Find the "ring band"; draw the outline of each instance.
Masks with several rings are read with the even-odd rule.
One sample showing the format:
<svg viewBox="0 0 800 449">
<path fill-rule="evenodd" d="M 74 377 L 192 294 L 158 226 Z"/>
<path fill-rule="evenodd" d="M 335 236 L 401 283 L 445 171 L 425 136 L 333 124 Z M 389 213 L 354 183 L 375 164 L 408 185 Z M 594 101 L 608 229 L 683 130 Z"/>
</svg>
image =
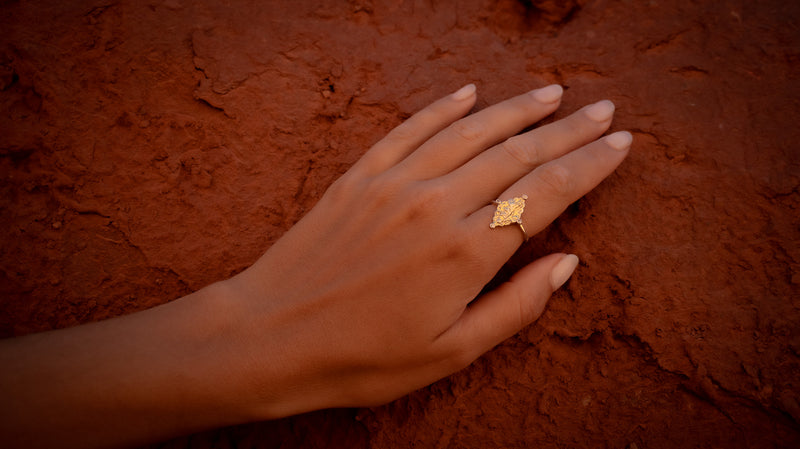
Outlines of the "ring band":
<svg viewBox="0 0 800 449">
<path fill-rule="evenodd" d="M 505 201 L 495 200 L 493 203 L 497 205 L 491 224 L 489 226 L 493 229 L 499 226 L 504 226 L 512 224 L 518 224 L 523 234 L 525 242 L 529 238 L 523 226 L 521 217 L 525 207 L 528 196 L 523 194 L 521 197 L 515 197 Z"/>
</svg>

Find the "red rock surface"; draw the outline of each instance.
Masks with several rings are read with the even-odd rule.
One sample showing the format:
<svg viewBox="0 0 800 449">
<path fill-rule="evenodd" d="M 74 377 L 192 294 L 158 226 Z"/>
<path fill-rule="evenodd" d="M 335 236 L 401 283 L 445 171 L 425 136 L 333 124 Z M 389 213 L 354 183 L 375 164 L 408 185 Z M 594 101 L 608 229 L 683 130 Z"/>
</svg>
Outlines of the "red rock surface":
<svg viewBox="0 0 800 449">
<path fill-rule="evenodd" d="M 560 82 L 567 88 L 560 117 L 588 102 L 610 97 L 619 108 L 613 129 L 631 129 L 636 138 L 632 154 L 616 173 L 516 255 L 509 270 L 540 254 L 565 249 L 583 259 L 575 277 L 551 302 L 543 318 L 465 370 L 382 408 L 323 411 L 278 421 L 218 430 L 165 443 L 163 447 L 440 447 L 639 447 L 800 447 L 800 169 L 799 130 L 800 3 L 779 1 L 461 1 L 295 1 L 289 2 L 156 0 L 149 2 L 3 2 L 0 6 L 0 158 L 2 235 L 0 269 L 0 332 L 7 337 L 130 313 L 175 298 L 243 269 L 278 239 L 373 142 L 418 108 L 470 81 L 479 85 L 479 108 L 545 83 Z"/>
</svg>

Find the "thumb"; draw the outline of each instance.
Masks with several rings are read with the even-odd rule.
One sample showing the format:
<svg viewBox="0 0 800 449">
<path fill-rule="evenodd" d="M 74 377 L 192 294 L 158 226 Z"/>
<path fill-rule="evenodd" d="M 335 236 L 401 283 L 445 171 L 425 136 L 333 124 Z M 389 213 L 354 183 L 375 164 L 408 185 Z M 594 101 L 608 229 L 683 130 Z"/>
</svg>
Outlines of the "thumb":
<svg viewBox="0 0 800 449">
<path fill-rule="evenodd" d="M 450 330 L 457 345 L 468 345 L 464 349 L 468 352 L 477 351 L 476 358 L 534 321 L 541 315 L 548 300 L 554 291 L 563 285 L 573 273 L 579 262 L 578 256 L 558 253 L 541 258 L 526 266 L 497 288 L 483 295 L 470 305 Z"/>
</svg>

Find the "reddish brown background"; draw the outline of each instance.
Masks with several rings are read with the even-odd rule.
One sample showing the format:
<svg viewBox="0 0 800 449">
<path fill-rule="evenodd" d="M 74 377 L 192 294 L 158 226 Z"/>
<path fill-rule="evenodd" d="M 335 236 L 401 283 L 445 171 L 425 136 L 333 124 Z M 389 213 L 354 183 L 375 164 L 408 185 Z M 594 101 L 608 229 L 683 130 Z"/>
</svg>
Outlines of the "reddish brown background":
<svg viewBox="0 0 800 449">
<path fill-rule="evenodd" d="M 164 443 L 163 447 L 370 447 L 610 447 L 798 447 L 800 443 L 800 219 L 799 95 L 800 3 L 780 1 L 422 1 L 153 1 L 0 2 L 0 157 L 2 233 L 0 269 L 0 333 L 7 336 L 72 325 L 139 310 L 173 299 L 247 267 L 314 204 L 326 187 L 384 133 L 426 103 L 471 81 L 479 85 L 479 108 L 534 87 L 557 81 L 567 88 L 560 117 L 588 102 L 610 97 L 619 107 L 614 129 L 631 129 L 636 138 L 631 156 L 613 176 L 518 253 L 509 270 L 546 251 L 569 250 L 583 259 L 575 277 L 551 302 L 543 318 L 465 370 L 387 406 L 372 409 L 323 411 L 278 421 L 217 430 Z"/>
</svg>

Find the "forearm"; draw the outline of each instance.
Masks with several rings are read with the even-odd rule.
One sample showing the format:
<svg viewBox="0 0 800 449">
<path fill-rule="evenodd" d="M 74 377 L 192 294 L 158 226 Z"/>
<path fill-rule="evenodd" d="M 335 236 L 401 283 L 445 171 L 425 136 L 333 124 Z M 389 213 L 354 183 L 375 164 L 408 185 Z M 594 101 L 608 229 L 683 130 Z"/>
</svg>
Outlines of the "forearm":
<svg viewBox="0 0 800 449">
<path fill-rule="evenodd" d="M 112 320 L 0 342 L 0 396 L 2 400 L 0 423 L 5 442 L 12 447 L 106 447 L 112 445 L 135 445 L 207 428 L 246 421 L 250 418 L 237 395 L 241 390 L 233 353 L 227 346 L 232 340 L 231 312 L 227 309 L 226 286 L 217 284 L 160 307 Z"/>
</svg>

